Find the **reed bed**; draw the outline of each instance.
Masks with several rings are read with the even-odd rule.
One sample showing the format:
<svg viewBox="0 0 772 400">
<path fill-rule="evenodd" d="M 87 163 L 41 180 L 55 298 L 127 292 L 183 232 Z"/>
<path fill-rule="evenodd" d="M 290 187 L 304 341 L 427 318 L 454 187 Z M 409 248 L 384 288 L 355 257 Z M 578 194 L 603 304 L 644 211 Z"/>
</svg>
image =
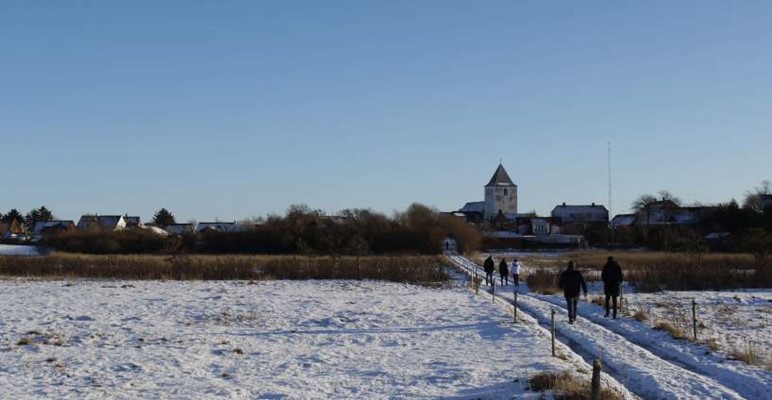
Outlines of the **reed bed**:
<svg viewBox="0 0 772 400">
<path fill-rule="evenodd" d="M 78 278 L 148 280 L 262 280 L 345 279 L 361 280 L 365 279 L 424 284 L 442 283 L 449 280 L 445 260 L 438 256 L 348 256 L 344 257 L 224 255 L 220 256 L 194 255 L 161 256 L 153 255 L 92 255 L 61 253 L 55 253 L 46 256 L 36 257 L 18 257 L 0 256 L 0 276 L 52 278 Z"/>
<path fill-rule="evenodd" d="M 574 260 L 588 281 L 600 280 L 600 272 L 609 255 L 613 255 L 622 267 L 626 281 L 632 283 L 639 291 L 648 292 L 663 290 L 719 290 L 745 288 L 765 288 L 772 287 L 772 266 L 759 267 L 751 254 L 653 252 L 631 251 L 586 251 L 584 252 L 568 252 L 556 255 L 552 253 L 548 256 L 538 253 L 519 255 L 520 260 L 526 267 L 525 278 L 528 283 L 537 285 L 538 290 L 550 290 L 550 283 L 565 266 L 568 260 Z M 529 280 L 531 273 L 537 275 Z M 493 256 L 498 261 L 499 257 Z"/>
</svg>

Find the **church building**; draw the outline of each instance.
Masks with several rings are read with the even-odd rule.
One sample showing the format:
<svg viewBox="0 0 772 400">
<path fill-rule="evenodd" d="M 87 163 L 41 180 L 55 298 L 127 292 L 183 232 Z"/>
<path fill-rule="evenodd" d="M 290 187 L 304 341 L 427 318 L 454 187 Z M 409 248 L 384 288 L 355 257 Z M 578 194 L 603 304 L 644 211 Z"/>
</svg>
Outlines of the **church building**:
<svg viewBox="0 0 772 400">
<path fill-rule="evenodd" d="M 501 163 L 489 181 L 484 187 L 485 201 L 469 202 L 456 212 L 466 215 L 467 219 L 473 221 L 479 220 L 492 221 L 501 213 L 505 216 L 513 217 L 517 212 L 517 186 L 511 179 Z"/>
<path fill-rule="evenodd" d="M 490 180 L 485 186 L 485 197 L 484 218 L 489 221 L 496 217 L 499 213 L 508 214 L 517 214 L 517 185 L 514 184 L 504 168 L 502 164 L 500 164 Z"/>
</svg>

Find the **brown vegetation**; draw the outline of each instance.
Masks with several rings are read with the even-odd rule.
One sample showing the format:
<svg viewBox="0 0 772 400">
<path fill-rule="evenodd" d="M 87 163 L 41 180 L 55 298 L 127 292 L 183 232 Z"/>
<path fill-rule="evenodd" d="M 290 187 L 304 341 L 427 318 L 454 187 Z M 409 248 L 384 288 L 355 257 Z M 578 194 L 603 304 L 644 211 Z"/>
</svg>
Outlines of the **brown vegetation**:
<svg viewBox="0 0 772 400">
<path fill-rule="evenodd" d="M 698 257 L 691 253 L 651 252 L 611 252 L 592 251 L 590 252 L 572 252 L 558 258 L 545 258 L 535 254 L 525 258 L 524 264 L 530 267 L 547 268 L 557 271 L 564 269 L 567 260 L 573 259 L 588 280 L 596 280 L 600 278 L 600 271 L 608 256 L 613 255 L 622 266 L 626 281 L 634 284 L 639 291 L 679 290 L 713 290 L 760 287 L 772 287 L 772 268 L 757 268 L 756 259 L 750 254 L 704 253 Z"/>
<path fill-rule="evenodd" d="M 143 279 L 198 280 L 337 279 L 369 279 L 427 284 L 448 281 L 444 258 L 436 256 L 365 256 L 361 257 L 303 256 L 265 256 L 231 255 L 218 256 L 196 255 L 163 256 L 149 255 L 92 255 L 56 253 L 42 257 L 22 257 L 0 256 L 0 275 L 32 277 L 92 278 Z"/>
<path fill-rule="evenodd" d="M 591 384 L 589 379 L 582 381 L 565 371 L 563 372 L 543 372 L 535 375 L 529 381 L 530 389 L 536 391 L 545 391 L 549 390 L 554 391 L 554 398 L 561 400 L 589 400 L 591 397 Z M 621 395 L 607 388 L 601 388 L 600 398 L 604 400 L 620 400 L 624 398 Z"/>
</svg>

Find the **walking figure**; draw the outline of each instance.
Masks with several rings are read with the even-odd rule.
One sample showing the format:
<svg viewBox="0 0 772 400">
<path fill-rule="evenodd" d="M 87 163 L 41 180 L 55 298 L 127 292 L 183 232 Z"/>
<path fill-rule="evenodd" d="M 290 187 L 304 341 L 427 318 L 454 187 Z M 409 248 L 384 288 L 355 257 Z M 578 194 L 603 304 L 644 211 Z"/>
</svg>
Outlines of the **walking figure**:
<svg viewBox="0 0 772 400">
<path fill-rule="evenodd" d="M 580 291 L 580 287 L 586 297 L 587 293 L 587 288 L 586 283 L 581 273 L 575 269 L 574 261 L 569 261 L 566 270 L 561 273 L 558 285 L 564 292 L 564 296 L 566 300 L 567 304 L 569 319 L 569 323 L 572 324 L 575 322 L 577 315 L 577 305 Z"/>
<path fill-rule="evenodd" d="M 508 286 L 509 268 L 505 258 L 502 258 L 499 265 L 499 270 L 501 286 L 505 286 L 505 281 Z"/>
<path fill-rule="evenodd" d="M 512 264 L 512 268 L 513 282 L 516 287 L 520 286 L 519 285 L 519 281 L 520 269 L 521 265 L 519 261 L 515 259 Z"/>
<path fill-rule="evenodd" d="M 613 300 L 613 318 L 617 319 L 618 301 L 621 290 L 621 284 L 623 280 L 623 274 L 619 265 L 615 260 L 613 256 L 609 256 L 607 262 L 603 267 L 602 271 L 601 278 L 604 283 L 605 305 L 605 317 L 609 317 L 610 309 L 609 299 Z"/>
<path fill-rule="evenodd" d="M 493 273 L 495 268 L 494 263 L 494 262 L 491 256 L 489 256 L 484 262 L 483 268 L 486 275 L 486 285 L 491 285 L 494 283 L 493 280 Z"/>
</svg>

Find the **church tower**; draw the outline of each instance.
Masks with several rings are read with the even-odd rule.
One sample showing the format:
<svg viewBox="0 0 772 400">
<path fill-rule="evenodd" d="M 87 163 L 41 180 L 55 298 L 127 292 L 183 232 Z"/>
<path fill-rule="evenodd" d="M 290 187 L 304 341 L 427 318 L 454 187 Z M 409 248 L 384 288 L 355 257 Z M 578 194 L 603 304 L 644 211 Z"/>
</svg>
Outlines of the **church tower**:
<svg viewBox="0 0 772 400">
<path fill-rule="evenodd" d="M 512 181 L 501 163 L 486 186 L 485 187 L 485 197 L 484 218 L 489 221 L 496 217 L 500 210 L 504 214 L 517 214 L 517 186 Z"/>
</svg>

